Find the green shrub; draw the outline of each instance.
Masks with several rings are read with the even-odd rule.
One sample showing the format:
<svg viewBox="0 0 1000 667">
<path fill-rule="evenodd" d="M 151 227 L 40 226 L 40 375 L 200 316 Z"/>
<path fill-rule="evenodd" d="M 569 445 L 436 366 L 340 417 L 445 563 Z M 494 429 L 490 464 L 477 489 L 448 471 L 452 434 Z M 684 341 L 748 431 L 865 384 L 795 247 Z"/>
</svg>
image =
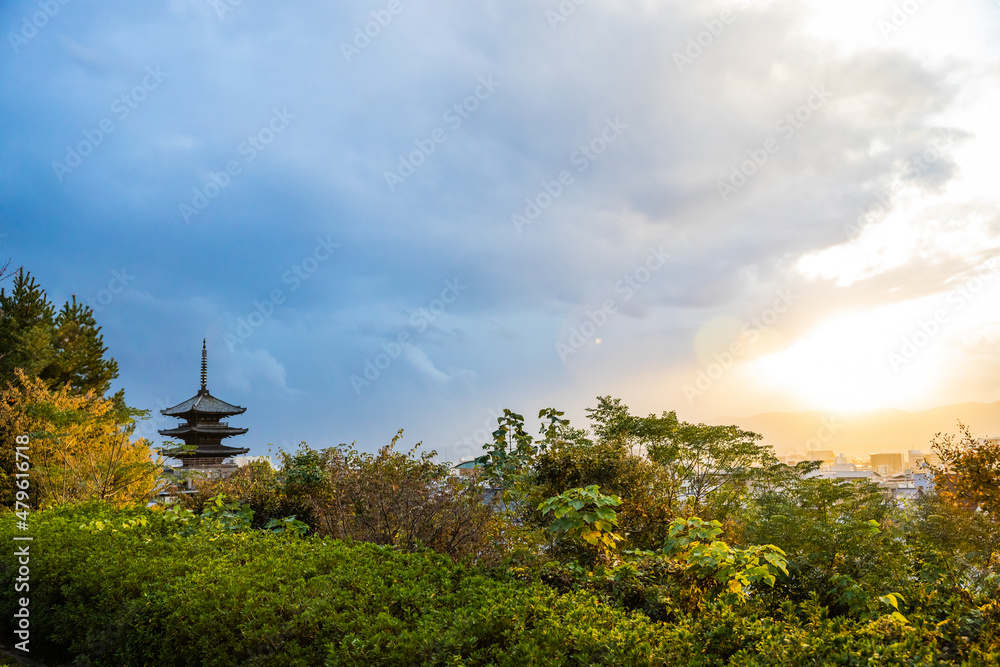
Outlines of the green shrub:
<svg viewBox="0 0 1000 667">
<path fill-rule="evenodd" d="M 166 512 L 142 509 L 114 512 L 96 504 L 34 514 L 31 599 L 33 646 L 55 659 L 101 665 L 213 665 L 418 664 L 500 664 L 624 662 L 636 665 L 653 655 L 650 640 L 656 629 L 644 618 L 611 608 L 584 592 L 562 597 L 543 584 L 509 587 L 430 551 L 408 553 L 392 546 L 365 543 L 351 544 L 314 537 L 296 540 L 260 531 L 232 532 L 214 522 L 205 522 L 189 535 L 178 535 Z M 5 560 L 0 576 L 4 586 L 11 586 L 15 570 Z M 13 602 L 6 596 L 0 603 L 4 618 L 11 618 Z"/>
<path fill-rule="evenodd" d="M 426 547 L 456 558 L 467 556 L 487 562 L 498 561 L 496 511 L 483 502 L 484 488 L 475 480 L 460 479 L 453 475 L 450 464 L 433 462 L 434 450 L 417 454 L 417 446 L 405 453 L 395 450 L 401 431 L 374 455 L 344 446 L 315 451 L 302 444 L 296 453 L 282 453 L 283 475 L 280 493 L 291 502 L 308 507 L 313 526 L 320 535 L 399 547 L 409 550 Z"/>
<path fill-rule="evenodd" d="M 279 520 L 292 516 L 305 523 L 313 530 L 318 529 L 318 520 L 311 505 L 300 497 L 292 498 L 286 492 L 285 485 L 278 472 L 267 461 L 255 461 L 239 469 L 232 475 L 221 479 L 201 483 L 194 494 L 183 499 L 187 508 L 200 513 L 209 500 L 221 494 L 249 507 L 253 513 L 253 527 L 262 528 L 271 520 Z"/>
<path fill-rule="evenodd" d="M 618 543 L 624 539 L 615 532 L 618 525 L 618 520 L 614 507 L 621 505 L 621 501 L 617 496 L 601 494 L 598 485 L 592 485 L 585 488 L 576 488 L 570 489 L 561 494 L 551 497 L 539 504 L 537 509 L 544 515 L 552 512 L 554 519 L 549 528 L 550 532 L 581 545 L 591 545 L 603 562 L 610 562 L 617 551 Z"/>
<path fill-rule="evenodd" d="M 602 591 L 571 590 L 561 593 L 542 583 L 516 580 L 500 571 L 493 576 L 426 549 L 411 552 L 389 545 L 344 542 L 316 536 L 299 538 L 202 519 L 188 532 L 162 510 L 133 507 L 115 511 L 99 503 L 51 509 L 32 515 L 31 592 L 32 653 L 58 662 L 85 665 L 225 666 L 236 665 L 664 665 L 847 665 L 998 664 L 999 606 L 928 579 L 924 598 L 907 591 L 899 605 L 908 622 L 894 620 L 887 609 L 870 620 L 831 615 L 815 594 L 802 602 L 785 601 L 775 607 L 759 595 L 738 606 L 714 599 L 689 612 L 672 601 L 670 623 L 656 622 L 643 613 L 627 611 Z M 13 558 L 0 560 L 0 587 L 12 591 L 16 568 Z M 7 633 L 14 609 L 14 595 L 0 596 L 0 624 Z M 623 589 L 650 575 L 635 567 L 634 572 L 618 571 Z M 0 540 L 12 543 L 13 521 L 0 523 Z M 663 571 L 661 582 L 688 573 Z"/>
</svg>

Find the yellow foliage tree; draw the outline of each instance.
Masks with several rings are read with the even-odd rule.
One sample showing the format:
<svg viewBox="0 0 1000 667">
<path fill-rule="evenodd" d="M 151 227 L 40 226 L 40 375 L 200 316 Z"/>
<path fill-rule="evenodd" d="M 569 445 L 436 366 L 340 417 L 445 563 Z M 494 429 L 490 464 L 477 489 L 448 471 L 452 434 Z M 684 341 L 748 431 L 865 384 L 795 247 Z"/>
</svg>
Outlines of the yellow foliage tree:
<svg viewBox="0 0 1000 667">
<path fill-rule="evenodd" d="M 938 492 L 945 499 L 968 510 L 981 510 L 995 516 L 1000 515 L 1000 443 L 995 439 L 978 439 L 973 436 L 969 428 L 960 422 L 959 435 L 937 434 L 931 443 L 942 464 L 931 467 L 935 477 L 935 485 Z"/>
<path fill-rule="evenodd" d="M 153 459 L 149 440 L 133 437 L 138 420 L 147 416 L 148 412 L 127 407 L 119 400 L 103 398 L 92 392 L 80 395 L 67 386 L 51 389 L 40 379 L 28 377 L 17 368 L 15 380 L 0 392 L 0 439 L 13 444 L 16 437 L 26 435 L 31 439 L 29 448 L 31 504 L 36 508 L 80 500 L 97 499 L 120 505 L 151 498 L 156 489 L 161 462 Z M 5 446 L 0 464 L 0 504 L 12 508 L 14 497 L 14 451 Z"/>
</svg>

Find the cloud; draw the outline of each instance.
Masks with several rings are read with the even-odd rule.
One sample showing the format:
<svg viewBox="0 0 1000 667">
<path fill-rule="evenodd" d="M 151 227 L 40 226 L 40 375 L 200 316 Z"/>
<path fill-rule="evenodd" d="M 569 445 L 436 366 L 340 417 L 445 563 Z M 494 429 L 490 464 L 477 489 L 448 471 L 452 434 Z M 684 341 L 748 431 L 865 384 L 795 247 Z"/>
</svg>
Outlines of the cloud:
<svg viewBox="0 0 1000 667">
<path fill-rule="evenodd" d="M 1000 324 L 990 324 L 963 336 L 961 342 L 962 349 L 967 353 L 973 355 L 984 355 L 992 357 L 995 359 L 1000 359 Z"/>
<path fill-rule="evenodd" d="M 303 391 L 290 388 L 287 383 L 287 375 L 285 367 L 273 357 L 269 351 L 260 349 L 249 351 L 240 350 L 233 353 L 225 375 L 226 383 L 238 391 L 245 393 L 264 393 L 292 397 L 304 395 Z"/>
<path fill-rule="evenodd" d="M 261 415 L 260 436 L 282 442 L 288 419 L 317 436 L 343 428 L 343 440 L 375 434 L 387 400 L 401 421 L 448 439 L 452 412 L 480 412 L 516 400 L 566 404 L 615 387 L 640 395 L 655 412 L 681 397 L 677 381 L 697 362 L 694 339 L 704 325 L 720 317 L 742 322 L 768 306 L 776 289 L 789 285 L 801 298 L 778 327 L 789 346 L 846 309 L 871 310 L 948 293 L 951 280 L 996 253 L 1000 240 L 992 183 L 998 68 L 980 12 L 969 2 L 946 12 L 928 6 L 887 40 L 877 29 L 893 2 L 586 3 L 553 28 L 545 13 L 556 3 L 410 3 L 361 48 L 354 44 L 376 7 L 309 2 L 261 7 L 244 3 L 221 15 L 201 0 L 173 0 L 166 8 L 111 1 L 88 13 L 67 5 L 45 30 L 0 65 L 0 85 L 19 94 L 0 100 L 3 250 L 38 273 L 55 295 L 99 290 L 121 265 L 137 276 L 129 291 L 99 315 L 135 395 L 153 396 L 191 375 L 175 366 L 207 335 L 233 392 L 249 404 L 294 397 L 287 415 Z M 672 258 L 610 321 L 601 343 L 563 366 L 553 347 L 581 317 L 616 296 L 615 285 L 661 244 Z M 406 349 L 406 362 L 379 379 L 379 391 L 356 396 L 347 379 L 384 341 L 393 340 L 457 275 L 469 288 Z M 170 74 L 60 182 L 51 168 L 111 114 L 110 106 L 157 65 Z M 222 339 L 277 290 L 284 298 L 227 360 Z M 283 277 L 309 255 L 320 236 L 342 245 L 294 289 Z M 197 192 L 213 194 L 188 224 L 178 212 Z M 533 204 L 539 213 L 519 234 L 510 218 Z M 268 128 L 276 108 L 295 116 L 281 133 Z M 385 179 L 408 161 L 413 172 L 392 191 Z M 20 25 L 24 3 L 0 10 L 7 26 Z M 240 169 L 218 186 L 231 162 Z M 622 129 L 610 142 L 609 122 Z M 485 96 L 483 78 L 497 83 Z"/>
</svg>

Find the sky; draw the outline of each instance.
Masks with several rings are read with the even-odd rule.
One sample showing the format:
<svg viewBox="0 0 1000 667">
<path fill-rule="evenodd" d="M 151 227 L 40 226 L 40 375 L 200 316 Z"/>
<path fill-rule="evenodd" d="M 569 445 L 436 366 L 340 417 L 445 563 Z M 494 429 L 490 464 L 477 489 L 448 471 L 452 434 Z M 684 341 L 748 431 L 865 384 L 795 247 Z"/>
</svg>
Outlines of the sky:
<svg viewBox="0 0 1000 667">
<path fill-rule="evenodd" d="M 674 410 L 689 422 L 775 411 L 909 409 L 1000 400 L 1000 223 L 996 157 L 1000 143 L 1000 1 L 896 0 L 679 2 L 571 0 L 366 0 L 354 3 L 169 0 L 154 2 L 39 0 L 0 5 L 0 258 L 31 272 L 58 306 L 73 295 L 92 305 L 129 404 L 154 411 L 141 432 L 154 439 L 174 421 L 157 413 L 197 392 L 202 339 L 207 339 L 210 392 L 248 410 L 229 422 L 250 432 L 226 442 L 259 455 L 305 441 L 316 448 L 351 442 L 371 452 L 404 428 L 403 445 L 422 444 L 452 462 L 477 455 L 504 407 L 524 415 L 534 431 L 538 410 L 555 406 L 581 427 L 597 396 L 617 396 L 637 414 Z"/>
</svg>

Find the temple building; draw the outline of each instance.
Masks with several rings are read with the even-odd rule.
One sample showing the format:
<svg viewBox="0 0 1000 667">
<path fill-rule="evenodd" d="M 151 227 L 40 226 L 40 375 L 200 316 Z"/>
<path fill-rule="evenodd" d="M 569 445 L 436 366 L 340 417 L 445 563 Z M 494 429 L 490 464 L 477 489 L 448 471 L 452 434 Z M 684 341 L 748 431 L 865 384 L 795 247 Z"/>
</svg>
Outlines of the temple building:
<svg viewBox="0 0 1000 667">
<path fill-rule="evenodd" d="M 247 454 L 249 449 L 222 445 L 222 439 L 246 433 L 248 429 L 231 427 L 221 419 L 244 413 L 246 408 L 232 405 L 212 396 L 207 389 L 207 347 L 203 339 L 201 375 L 201 387 L 195 396 L 173 407 L 161 410 L 161 414 L 186 420 L 175 428 L 159 430 L 159 435 L 180 440 L 184 443 L 178 447 L 160 449 L 162 455 L 180 460 L 182 465 L 174 470 L 181 472 L 198 472 L 209 478 L 225 477 L 237 469 L 236 463 L 225 463 L 226 459 Z"/>
</svg>

